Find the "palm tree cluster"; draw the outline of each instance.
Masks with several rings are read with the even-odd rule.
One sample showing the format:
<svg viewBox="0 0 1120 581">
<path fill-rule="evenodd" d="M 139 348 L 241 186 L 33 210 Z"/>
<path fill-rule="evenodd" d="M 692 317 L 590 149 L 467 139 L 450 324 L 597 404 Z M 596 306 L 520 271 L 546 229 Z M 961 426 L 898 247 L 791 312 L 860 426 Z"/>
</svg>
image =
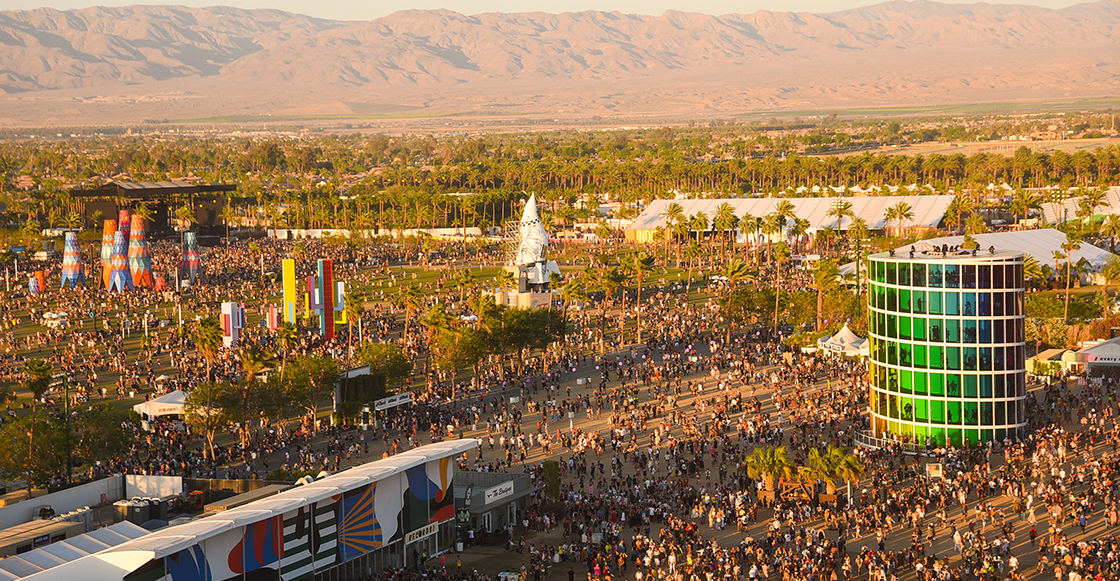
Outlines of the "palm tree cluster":
<svg viewBox="0 0 1120 581">
<path fill-rule="evenodd" d="M 806 466 L 797 466 L 789 456 L 786 446 L 764 447 L 755 448 L 746 459 L 747 474 L 753 479 L 762 481 L 764 490 L 776 495 L 779 482 L 796 483 L 803 487 L 807 484 L 824 483 L 826 494 L 835 495 L 837 491 L 837 484 L 845 482 L 857 482 L 864 477 L 864 468 L 860 460 L 847 449 L 829 445 L 823 453 L 816 448 L 810 449 Z"/>
</svg>

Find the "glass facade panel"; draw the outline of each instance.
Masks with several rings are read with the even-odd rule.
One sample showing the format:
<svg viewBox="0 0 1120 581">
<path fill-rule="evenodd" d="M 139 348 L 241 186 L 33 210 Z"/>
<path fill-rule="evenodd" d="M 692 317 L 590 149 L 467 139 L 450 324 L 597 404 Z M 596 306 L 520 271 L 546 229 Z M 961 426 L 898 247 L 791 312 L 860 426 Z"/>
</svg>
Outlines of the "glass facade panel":
<svg viewBox="0 0 1120 581">
<path fill-rule="evenodd" d="M 920 445 L 940 445 L 946 442 L 979 444 L 991 438 L 1020 436 L 1025 407 L 1016 400 L 1025 397 L 1023 361 L 1025 356 L 1022 325 L 1021 256 L 999 251 L 974 257 L 971 252 L 891 257 L 880 253 L 869 260 L 869 331 L 872 431 L 878 436 L 888 433 Z"/>
</svg>

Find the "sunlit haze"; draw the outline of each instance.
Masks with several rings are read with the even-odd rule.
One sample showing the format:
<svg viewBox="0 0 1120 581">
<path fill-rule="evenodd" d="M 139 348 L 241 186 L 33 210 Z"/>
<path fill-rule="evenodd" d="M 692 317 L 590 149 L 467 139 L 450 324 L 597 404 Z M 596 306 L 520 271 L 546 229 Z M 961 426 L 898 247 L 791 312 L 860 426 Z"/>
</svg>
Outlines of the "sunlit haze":
<svg viewBox="0 0 1120 581">
<path fill-rule="evenodd" d="M 309 3 L 296 0 L 242 0 L 234 2 L 217 3 L 245 8 L 272 8 L 324 18 L 347 20 L 373 19 L 401 10 L 442 8 L 468 14 L 487 12 L 523 12 L 538 11 L 555 13 L 588 10 L 618 11 L 627 13 L 660 14 L 667 10 L 683 10 L 710 14 L 747 13 L 759 10 L 798 11 L 822 13 L 871 5 L 877 3 L 857 0 L 793 0 L 780 2 L 753 0 L 703 0 L 684 3 L 677 0 L 425 0 L 387 0 L 379 2 L 367 2 L 363 0 L 334 0 L 330 2 Z M 0 9 L 33 9 L 47 7 L 59 9 L 89 8 L 90 2 L 78 1 L 43 2 L 36 0 L 2 0 Z M 1003 2 L 1007 4 L 1021 4 L 1059 8 L 1080 3 L 1072 0 L 1035 0 L 1028 2 Z M 194 6 L 214 6 L 215 2 L 207 0 L 178 0 L 167 4 Z M 112 6 L 125 6 L 138 4 L 132 1 L 125 0 L 118 2 L 99 2 L 95 5 Z"/>
</svg>

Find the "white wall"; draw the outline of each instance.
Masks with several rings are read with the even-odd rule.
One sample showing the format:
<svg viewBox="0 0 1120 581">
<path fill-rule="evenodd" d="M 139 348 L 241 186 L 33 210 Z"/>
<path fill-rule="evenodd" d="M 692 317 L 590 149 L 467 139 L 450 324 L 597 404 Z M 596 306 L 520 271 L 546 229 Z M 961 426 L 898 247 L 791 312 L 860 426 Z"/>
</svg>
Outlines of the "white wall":
<svg viewBox="0 0 1120 581">
<path fill-rule="evenodd" d="M 119 475 L 114 475 L 103 479 L 47 495 L 38 497 L 0 508 L 0 529 L 6 528 L 31 521 L 36 507 L 47 505 L 52 507 L 57 515 L 87 506 L 91 507 L 102 504 L 103 500 L 110 503 L 124 498 L 123 478 Z"/>
<path fill-rule="evenodd" d="M 179 476 L 137 475 L 124 475 L 125 489 L 125 498 L 130 498 L 138 496 L 143 497 L 162 498 L 181 494 L 183 490 L 183 478 Z"/>
</svg>

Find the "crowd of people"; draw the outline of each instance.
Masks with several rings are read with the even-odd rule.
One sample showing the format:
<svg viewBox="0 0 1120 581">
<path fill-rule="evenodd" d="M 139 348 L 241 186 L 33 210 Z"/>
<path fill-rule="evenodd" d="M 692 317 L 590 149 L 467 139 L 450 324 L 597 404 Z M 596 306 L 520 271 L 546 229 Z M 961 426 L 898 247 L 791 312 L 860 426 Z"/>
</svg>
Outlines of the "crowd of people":
<svg viewBox="0 0 1120 581">
<path fill-rule="evenodd" d="M 1032 386 L 1025 438 L 958 449 L 949 446 L 918 458 L 896 447 L 874 450 L 855 447 L 857 433 L 868 426 L 866 365 L 783 348 L 765 332 L 728 332 L 716 299 L 686 300 L 688 284 L 669 280 L 611 297 L 596 294 L 570 313 L 567 337 L 517 368 L 512 357 L 488 359 L 470 378 L 441 377 L 421 365 L 413 404 L 388 410 L 370 430 L 341 429 L 307 417 L 259 431 L 246 448 L 239 439 L 220 442 L 213 457 L 205 456 L 200 435 L 157 422 L 147 431 L 136 428 L 130 453 L 89 468 L 88 478 L 120 472 L 216 478 L 262 478 L 271 471 L 331 472 L 443 438 L 478 437 L 478 452 L 460 460 L 461 470 L 531 472 L 537 486 L 524 513 L 506 531 L 510 550 L 524 552 L 524 579 L 697 581 L 870 579 L 885 581 L 908 577 L 929 581 L 1032 578 L 1044 573 L 1061 581 L 1115 577 L 1120 564 L 1114 532 L 1118 519 L 1116 385 L 1111 380 Z M 421 284 L 425 306 L 443 304 L 455 317 L 471 313 L 456 281 L 457 269 L 480 267 L 479 257 L 449 246 L 437 253 L 386 243 L 289 242 L 262 239 L 215 245 L 204 252 L 205 276 L 184 294 L 146 290 L 110 296 L 95 287 L 30 296 L 13 293 L 0 306 L 0 382 L 19 384 L 24 359 L 39 356 L 72 379 L 77 399 L 145 398 L 170 389 L 191 390 L 209 377 L 238 381 L 243 371 L 232 350 L 207 363 L 179 327 L 178 315 L 214 314 L 215 304 L 233 296 L 260 309 L 280 293 L 274 269 L 285 256 L 297 255 L 301 272 L 310 272 L 315 257 L 335 260 L 335 277 L 367 292 L 361 323 L 344 326 L 332 342 L 306 331 L 284 356 L 325 355 L 351 365 L 356 338 L 397 343 L 417 362 L 429 354 L 423 333 L 406 333 L 423 315 L 395 301 L 399 282 Z M 746 457 L 757 447 L 786 446 L 794 465 L 805 466 L 811 452 L 831 445 L 854 449 L 866 473 L 839 497 L 820 500 L 823 482 L 809 482 L 779 490 L 772 500 L 748 468 Z M 380 572 L 372 578 L 489 581 L 494 576 L 443 559 L 414 569 Z M 174 270 L 176 243 L 152 244 L 158 272 Z M 241 340 L 280 351 L 274 332 L 258 327 L 245 329 Z M 45 311 L 68 312 L 70 326 L 38 330 L 37 322 Z M 547 488 L 541 465 L 554 459 L 559 464 L 558 493 Z M 634 308 L 642 311 L 642 343 L 634 343 Z M 809 282 L 788 271 L 779 277 L 788 288 Z M 943 467 L 936 478 L 923 468 L 928 461 Z"/>
</svg>

